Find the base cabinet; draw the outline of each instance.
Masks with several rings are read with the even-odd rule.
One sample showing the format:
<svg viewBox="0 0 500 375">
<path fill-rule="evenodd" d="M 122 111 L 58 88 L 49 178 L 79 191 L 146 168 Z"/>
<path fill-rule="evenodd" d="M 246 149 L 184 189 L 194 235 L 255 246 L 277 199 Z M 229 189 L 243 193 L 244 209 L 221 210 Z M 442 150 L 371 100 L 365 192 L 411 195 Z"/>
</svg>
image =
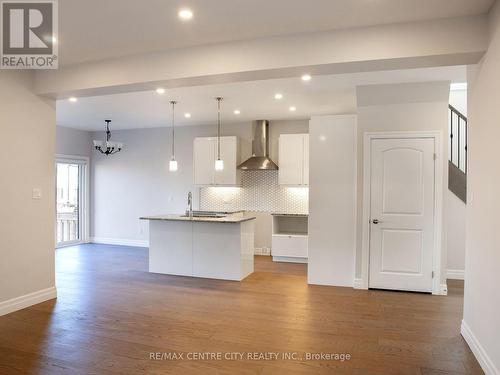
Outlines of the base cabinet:
<svg viewBox="0 0 500 375">
<path fill-rule="evenodd" d="M 224 225 L 209 223 L 193 223 L 193 254 L 192 273 L 195 277 L 219 279 L 232 280 L 241 280 L 254 271 L 254 225 L 253 221 L 247 221 L 238 225 L 228 224 Z"/>
<path fill-rule="evenodd" d="M 307 236 L 301 235 L 272 235 L 272 255 L 274 256 L 308 258 Z"/>
<path fill-rule="evenodd" d="M 217 223 L 182 221 L 160 221 L 150 220 L 149 272 L 166 274 L 239 281 L 245 278 L 254 271 L 254 220 L 245 221 L 240 223 Z"/>
<path fill-rule="evenodd" d="M 149 261 L 149 272 L 184 276 L 192 274 L 192 225 L 181 222 L 170 222 L 150 221 L 150 238 Z M 163 251 L 164 244 L 168 244 L 168 251 Z"/>
<path fill-rule="evenodd" d="M 271 251 L 274 261 L 307 263 L 308 255 L 308 217 L 305 215 L 273 215 L 272 242 L 272 251 Z"/>
</svg>

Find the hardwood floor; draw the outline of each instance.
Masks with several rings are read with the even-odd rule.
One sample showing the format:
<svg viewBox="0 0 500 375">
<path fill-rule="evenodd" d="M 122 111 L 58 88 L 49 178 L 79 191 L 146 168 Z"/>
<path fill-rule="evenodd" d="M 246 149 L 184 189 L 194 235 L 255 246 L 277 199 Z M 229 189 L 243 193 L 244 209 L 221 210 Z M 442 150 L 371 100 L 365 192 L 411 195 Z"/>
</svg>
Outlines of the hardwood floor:
<svg viewBox="0 0 500 375">
<path fill-rule="evenodd" d="M 449 281 L 449 295 L 445 297 L 420 294 L 382 291 L 363 291 L 346 288 L 307 285 L 306 265 L 272 263 L 268 257 L 256 257 L 255 272 L 241 283 L 153 274 L 147 272 L 147 253 L 145 249 L 115 246 L 85 245 L 58 249 L 56 259 L 58 299 L 33 306 L 0 318 L 0 374 L 266 374 L 442 374 L 483 373 L 459 332 L 463 299 L 463 283 L 455 281 Z M 291 353 L 349 353 L 351 360 L 254 360 L 246 357 L 251 354 L 264 352 Z M 188 352 L 220 352 L 223 360 L 188 360 Z M 183 360 L 150 360 L 151 353 L 183 353 Z M 241 353 L 245 360 L 224 360 L 226 353 Z"/>
</svg>

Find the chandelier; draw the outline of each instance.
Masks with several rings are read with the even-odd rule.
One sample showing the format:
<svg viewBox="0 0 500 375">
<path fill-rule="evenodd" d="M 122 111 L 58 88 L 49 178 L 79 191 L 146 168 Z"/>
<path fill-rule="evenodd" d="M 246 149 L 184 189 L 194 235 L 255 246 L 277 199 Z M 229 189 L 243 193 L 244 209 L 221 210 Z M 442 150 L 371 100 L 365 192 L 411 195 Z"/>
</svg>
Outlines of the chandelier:
<svg viewBox="0 0 500 375">
<path fill-rule="evenodd" d="M 106 124 L 106 140 L 104 141 L 94 140 L 93 143 L 95 149 L 101 153 L 106 155 L 106 156 L 114 154 L 121 151 L 123 148 L 123 143 L 117 142 L 111 142 L 111 132 L 109 126 L 112 120 L 105 120 Z"/>
</svg>

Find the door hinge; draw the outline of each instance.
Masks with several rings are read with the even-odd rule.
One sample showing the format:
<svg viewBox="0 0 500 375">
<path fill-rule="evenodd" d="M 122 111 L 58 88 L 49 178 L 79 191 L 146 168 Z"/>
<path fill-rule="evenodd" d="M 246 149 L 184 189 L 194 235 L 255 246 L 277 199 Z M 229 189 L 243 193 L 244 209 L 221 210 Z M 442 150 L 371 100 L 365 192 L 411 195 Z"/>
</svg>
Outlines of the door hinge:
<svg viewBox="0 0 500 375">
<path fill-rule="evenodd" d="M 434 161 L 437 160 L 437 155 L 435 152 L 433 155 L 433 159 Z"/>
<path fill-rule="evenodd" d="M 434 278 L 434 271 L 432 271 L 432 278 Z"/>
</svg>

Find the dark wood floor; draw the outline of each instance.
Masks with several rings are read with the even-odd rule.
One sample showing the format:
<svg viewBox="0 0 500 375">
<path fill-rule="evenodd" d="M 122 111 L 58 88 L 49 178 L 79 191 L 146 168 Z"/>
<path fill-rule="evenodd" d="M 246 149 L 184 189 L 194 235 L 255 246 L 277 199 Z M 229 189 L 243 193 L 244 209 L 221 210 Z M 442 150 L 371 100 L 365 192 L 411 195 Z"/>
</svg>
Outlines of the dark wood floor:
<svg viewBox="0 0 500 375">
<path fill-rule="evenodd" d="M 145 249 L 111 246 L 86 245 L 57 249 L 57 278 L 58 298 L 5 316 L 0 317 L 0 374 L 223 374 L 329 374 L 333 373 L 376 374 L 440 374 L 483 373 L 459 332 L 462 311 L 463 287 L 460 282 L 450 282 L 448 297 L 381 291 L 364 291 L 343 288 L 306 285 L 305 265 L 272 263 L 267 257 L 256 257 L 256 272 L 241 283 L 151 274 L 147 272 L 147 253 Z M 353 357 L 349 361 L 321 360 L 187 360 L 150 360 L 150 354 L 156 352 L 167 353 L 210 352 L 233 353 L 294 352 L 303 357 L 305 352 L 348 353 Z"/>
</svg>

